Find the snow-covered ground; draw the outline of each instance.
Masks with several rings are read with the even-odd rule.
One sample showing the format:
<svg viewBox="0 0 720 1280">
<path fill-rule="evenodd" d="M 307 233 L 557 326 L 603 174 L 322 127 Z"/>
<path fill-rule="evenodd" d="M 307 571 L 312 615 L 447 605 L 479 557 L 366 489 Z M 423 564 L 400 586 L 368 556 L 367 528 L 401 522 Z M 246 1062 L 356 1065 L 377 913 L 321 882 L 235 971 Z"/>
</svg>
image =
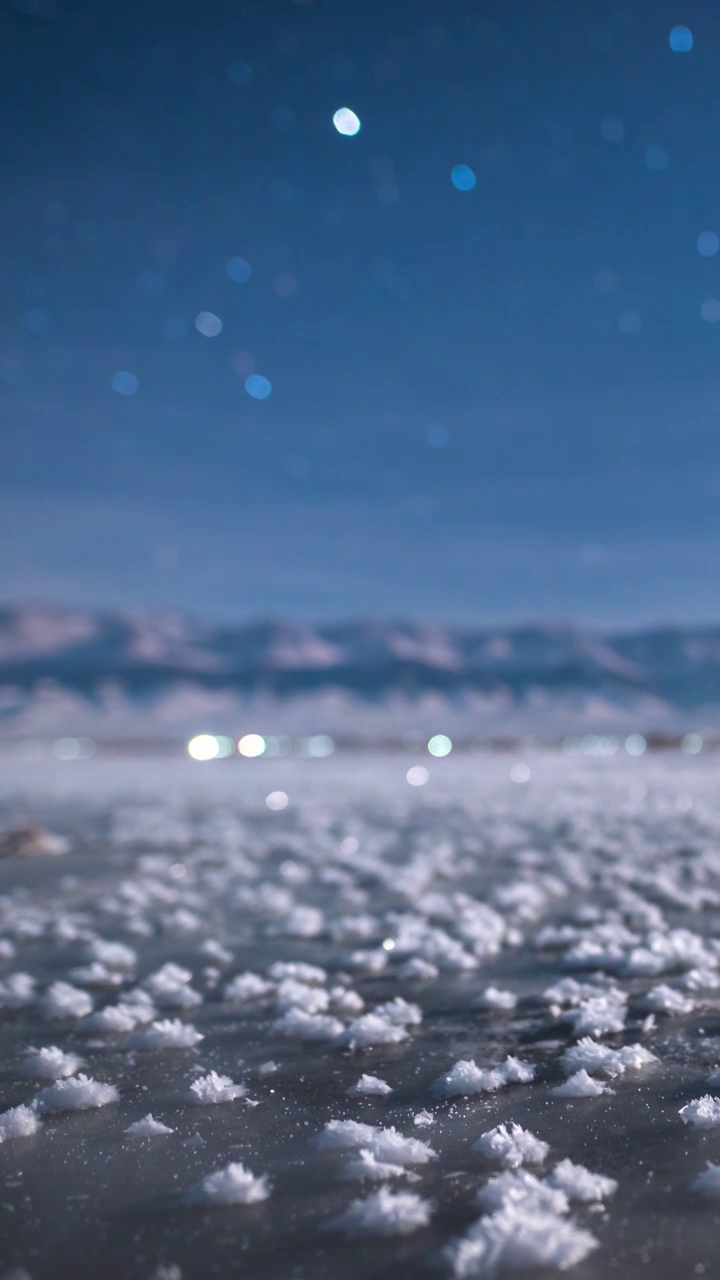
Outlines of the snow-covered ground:
<svg viewBox="0 0 720 1280">
<path fill-rule="evenodd" d="M 581 1280 L 653 1273 L 664 1279 L 716 1274 L 720 1166 L 720 759 L 713 754 L 592 760 L 539 754 L 453 757 L 432 764 L 426 785 L 408 785 L 407 770 L 425 762 L 398 756 L 211 763 L 152 761 L 2 762 L 0 829 L 40 823 L 70 844 L 63 856 L 7 858 L 0 866 L 0 1277 L 20 1267 L 35 1280 L 203 1278 L 474 1277 L 532 1268 L 545 1276 L 568 1269 Z"/>
</svg>

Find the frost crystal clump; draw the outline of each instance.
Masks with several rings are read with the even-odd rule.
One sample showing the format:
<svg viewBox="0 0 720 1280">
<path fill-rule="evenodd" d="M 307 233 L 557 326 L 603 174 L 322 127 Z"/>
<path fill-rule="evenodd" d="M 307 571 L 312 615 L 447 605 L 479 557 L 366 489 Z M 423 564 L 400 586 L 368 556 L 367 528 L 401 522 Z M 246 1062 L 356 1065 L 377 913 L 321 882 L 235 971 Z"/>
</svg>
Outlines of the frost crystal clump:
<svg viewBox="0 0 720 1280">
<path fill-rule="evenodd" d="M 616 1180 L 600 1174 L 593 1173 L 585 1167 L 566 1159 L 556 1165 L 548 1180 L 551 1184 L 564 1192 L 569 1199 L 585 1203 L 601 1201 L 615 1194 L 618 1184 Z"/>
<path fill-rule="evenodd" d="M 364 1074 L 359 1079 L 356 1084 L 350 1087 L 346 1092 L 348 1097 L 366 1096 L 384 1096 L 392 1092 L 391 1086 L 385 1081 L 373 1075 Z"/>
<path fill-rule="evenodd" d="M 493 1068 L 479 1068 L 473 1060 L 459 1060 L 448 1074 L 440 1077 L 433 1083 L 432 1092 L 437 1096 L 443 1097 L 468 1096 L 488 1092 L 494 1092 L 508 1085 L 533 1082 L 535 1075 L 535 1066 L 508 1055 L 505 1062 Z"/>
<path fill-rule="evenodd" d="M 30 1048 L 26 1051 L 25 1060 L 22 1069 L 22 1075 L 33 1079 L 53 1081 L 66 1078 L 76 1073 L 83 1064 L 82 1059 L 77 1055 L 65 1052 L 56 1046 L 48 1046 L 38 1049 Z"/>
<path fill-rule="evenodd" d="M 195 1206 L 220 1206 L 247 1205 L 264 1201 L 270 1195 L 270 1187 L 266 1176 L 257 1176 L 245 1168 L 241 1162 L 236 1162 L 208 1175 L 188 1191 L 186 1198 L 187 1204 Z"/>
<path fill-rule="evenodd" d="M 119 1100 L 119 1093 L 116 1086 L 96 1081 L 84 1074 L 59 1081 L 40 1092 L 34 1102 L 41 1113 L 50 1113 L 98 1108 Z"/>
<path fill-rule="evenodd" d="M 607 1085 L 590 1076 L 584 1068 L 572 1075 L 561 1085 L 554 1088 L 552 1092 L 557 1096 L 571 1098 L 580 1098 L 595 1097 L 611 1091 Z"/>
<path fill-rule="evenodd" d="M 33 1108 L 24 1105 L 20 1105 L 0 1114 L 0 1144 L 8 1139 L 31 1136 L 36 1133 L 41 1126 L 41 1123 L 36 1112 Z"/>
<path fill-rule="evenodd" d="M 133 1123 L 125 1129 L 125 1134 L 130 1137 L 139 1139 L 149 1137 L 173 1134 L 174 1130 L 154 1118 L 150 1112 L 145 1117 L 140 1120 Z"/>
<path fill-rule="evenodd" d="M 190 1085 L 190 1101 L 197 1104 L 205 1105 L 229 1102 L 245 1096 L 247 1091 L 244 1085 L 234 1083 L 230 1077 L 218 1075 L 214 1070 L 206 1075 L 198 1078 Z"/>
<path fill-rule="evenodd" d="M 191 1048 L 205 1038 L 192 1024 L 184 1024 L 178 1019 L 166 1019 L 154 1022 L 149 1028 L 135 1033 L 128 1042 L 128 1047 L 140 1049 Z"/>
<path fill-rule="evenodd" d="M 536 1164 L 544 1162 L 549 1150 L 549 1144 L 517 1124 L 512 1123 L 508 1125 L 502 1124 L 491 1130 L 485 1132 L 474 1144 L 474 1149 L 491 1159 L 496 1160 L 506 1168 L 514 1169 L 524 1164 Z"/>
<path fill-rule="evenodd" d="M 92 999 L 87 993 L 70 984 L 60 981 L 55 981 L 48 989 L 41 1003 L 41 1009 L 43 1016 L 49 1020 L 59 1020 L 84 1017 L 92 1011 L 93 1005 Z"/>
<path fill-rule="evenodd" d="M 518 1271 L 536 1269 L 566 1270 L 580 1263 L 599 1244 L 592 1234 L 553 1214 L 529 1211 L 523 1205 L 504 1209 L 479 1221 L 461 1238 L 453 1242 L 446 1251 L 455 1277 L 460 1280 L 493 1275 L 498 1271 Z"/>
<path fill-rule="evenodd" d="M 359 1150 L 363 1148 L 371 1152 L 379 1161 L 400 1165 L 424 1164 L 435 1158 L 436 1154 L 428 1144 L 414 1138 L 406 1138 L 393 1127 L 387 1128 L 365 1124 L 351 1120 L 334 1120 L 327 1123 L 324 1130 L 315 1140 L 315 1145 L 322 1150 Z"/>
<path fill-rule="evenodd" d="M 328 1225 L 333 1228 L 344 1231 L 347 1236 L 393 1236 L 410 1234 L 428 1224 L 431 1214 L 431 1205 L 413 1192 L 395 1192 L 383 1187 L 366 1199 L 354 1201 L 345 1212 L 331 1221 Z"/>
<path fill-rule="evenodd" d="M 707 1094 L 698 1099 L 694 1100 L 680 1109 L 679 1114 L 684 1123 L 693 1125 L 698 1128 L 711 1128 L 720 1126 L 720 1098 Z"/>
</svg>

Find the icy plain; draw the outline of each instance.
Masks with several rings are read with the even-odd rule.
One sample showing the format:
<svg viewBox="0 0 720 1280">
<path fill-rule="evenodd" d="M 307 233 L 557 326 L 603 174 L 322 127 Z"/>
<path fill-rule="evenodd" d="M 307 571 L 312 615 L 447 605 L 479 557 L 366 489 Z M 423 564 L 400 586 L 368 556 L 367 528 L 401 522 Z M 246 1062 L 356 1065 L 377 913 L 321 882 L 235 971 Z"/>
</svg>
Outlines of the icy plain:
<svg viewBox="0 0 720 1280">
<path fill-rule="evenodd" d="M 0 1273 L 44 1280 L 204 1280 L 205 1276 L 313 1280 L 569 1273 L 581 1280 L 642 1275 L 669 1280 L 720 1272 L 720 1201 L 715 1188 L 720 1151 L 720 762 L 711 752 L 689 760 L 676 753 L 588 761 L 535 751 L 522 756 L 473 754 L 430 764 L 427 786 L 407 785 L 407 756 L 198 763 L 157 761 L 2 762 L 0 827 L 38 822 L 70 842 L 63 857 L 9 858 L 0 864 Z"/>
</svg>

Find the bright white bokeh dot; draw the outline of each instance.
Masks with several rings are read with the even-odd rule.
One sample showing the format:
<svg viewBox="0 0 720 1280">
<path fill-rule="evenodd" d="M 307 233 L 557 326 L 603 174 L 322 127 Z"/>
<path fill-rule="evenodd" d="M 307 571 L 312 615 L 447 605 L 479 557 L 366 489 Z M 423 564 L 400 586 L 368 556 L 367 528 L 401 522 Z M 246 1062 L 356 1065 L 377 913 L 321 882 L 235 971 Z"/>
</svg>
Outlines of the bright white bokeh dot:
<svg viewBox="0 0 720 1280">
<path fill-rule="evenodd" d="M 192 759 L 199 761 L 208 761 L 217 758 L 220 753 L 220 744 L 215 736 L 210 734 L 200 734 L 192 738 L 187 745 L 187 750 Z"/>
<path fill-rule="evenodd" d="M 640 756 L 646 751 L 647 743 L 645 737 L 641 734 L 637 733 L 633 733 L 626 738 L 625 743 L 625 749 L 627 753 L 633 756 Z"/>
<path fill-rule="evenodd" d="M 283 791 L 277 790 L 268 794 L 265 801 L 267 808 L 274 812 L 285 810 L 289 803 L 289 796 Z"/>
<path fill-rule="evenodd" d="M 406 779 L 409 784 L 414 787 L 424 786 L 429 781 L 429 771 L 423 766 L 413 766 L 407 772 Z"/>
<path fill-rule="evenodd" d="M 427 748 L 429 753 L 438 759 L 449 755 L 452 750 L 452 741 L 447 735 L 441 734 L 436 734 L 429 740 Z"/>
<path fill-rule="evenodd" d="M 523 784 L 529 781 L 531 774 L 531 769 L 525 762 L 518 762 L 513 765 L 510 770 L 510 775 L 511 781 L 517 784 Z"/>
<path fill-rule="evenodd" d="M 261 735 L 253 733 L 249 733 L 240 738 L 237 745 L 239 753 L 246 758 L 253 758 L 262 755 L 265 751 L 266 744 L 264 739 Z"/>
<path fill-rule="evenodd" d="M 354 136 L 358 134 L 361 128 L 361 122 L 356 113 L 347 107 L 341 107 L 333 114 L 333 124 L 338 133 L 344 136 Z"/>
</svg>

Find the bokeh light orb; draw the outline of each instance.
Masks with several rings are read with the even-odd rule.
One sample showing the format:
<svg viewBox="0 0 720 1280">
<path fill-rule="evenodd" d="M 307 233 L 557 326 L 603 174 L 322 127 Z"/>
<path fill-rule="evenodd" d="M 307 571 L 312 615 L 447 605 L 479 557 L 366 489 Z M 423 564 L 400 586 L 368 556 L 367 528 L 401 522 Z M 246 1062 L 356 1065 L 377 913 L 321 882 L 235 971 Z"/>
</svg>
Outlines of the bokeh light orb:
<svg viewBox="0 0 720 1280">
<path fill-rule="evenodd" d="M 253 398 L 259 400 L 264 400 L 268 398 L 272 391 L 272 384 L 265 376 L 254 373 L 246 377 L 244 385 L 246 392 Z"/>
<path fill-rule="evenodd" d="M 120 370 L 115 372 L 112 378 L 112 388 L 117 394 L 128 397 L 135 395 L 138 389 L 138 378 L 131 372 L 124 370 Z"/>
<path fill-rule="evenodd" d="M 701 305 L 701 316 L 703 320 L 710 324 L 714 324 L 720 322 L 720 300 L 716 298 L 706 298 Z"/>
<path fill-rule="evenodd" d="M 661 172 L 667 170 L 669 163 L 669 155 L 666 149 L 658 145 L 653 145 L 647 148 L 645 155 L 645 164 L 648 169 L 655 172 Z"/>
<path fill-rule="evenodd" d="M 702 257 L 714 257 L 720 249 L 720 239 L 714 231 L 703 231 L 697 238 L 697 248 Z"/>
<path fill-rule="evenodd" d="M 195 327 L 204 337 L 211 338 L 217 337 L 221 332 L 223 327 L 222 320 L 214 313 L 207 311 L 201 311 L 195 318 Z"/>
<path fill-rule="evenodd" d="M 458 164 L 453 167 L 451 171 L 451 181 L 456 190 L 463 192 L 470 192 L 476 185 L 477 180 L 475 173 L 471 167 L 466 164 Z"/>
<path fill-rule="evenodd" d="M 268 809 L 275 812 L 281 811 L 288 807 L 289 799 L 288 794 L 279 790 L 269 793 L 266 798 L 265 803 Z"/>
<path fill-rule="evenodd" d="M 250 279 L 252 275 L 252 268 L 251 264 L 241 257 L 232 257 L 227 262 L 225 267 L 226 273 L 230 279 L 239 284 L 247 283 Z"/>
<path fill-rule="evenodd" d="M 246 758 L 254 758 L 262 755 L 265 751 L 266 745 L 265 740 L 261 735 L 254 733 L 249 733 L 240 738 L 237 745 L 239 753 Z"/>
<path fill-rule="evenodd" d="M 670 31 L 669 38 L 669 45 L 672 52 L 677 53 L 687 53 L 691 51 L 693 47 L 693 36 L 691 30 L 686 26 L 680 25 L 675 27 Z"/>
<path fill-rule="evenodd" d="M 423 766 L 413 766 L 407 771 L 406 778 L 408 784 L 414 787 L 424 786 L 429 781 L 429 771 Z"/>
<path fill-rule="evenodd" d="M 647 743 L 645 737 L 639 733 L 633 733 L 628 736 L 625 741 L 625 749 L 628 754 L 632 756 L 640 756 L 646 751 Z"/>
<path fill-rule="evenodd" d="M 427 745 L 428 752 L 436 758 L 441 758 L 449 755 L 452 750 L 452 740 L 446 735 L 442 734 L 438 734 L 431 737 Z"/>
<path fill-rule="evenodd" d="M 192 738 L 187 745 L 187 751 L 191 758 L 197 761 L 208 761 L 217 758 L 220 753 L 220 745 L 217 738 L 213 735 L 209 734 L 200 734 Z"/>
<path fill-rule="evenodd" d="M 335 111 L 333 118 L 333 124 L 338 133 L 344 136 L 354 136 L 358 134 L 361 128 L 361 122 L 356 113 L 347 107 L 342 107 Z"/>
</svg>

